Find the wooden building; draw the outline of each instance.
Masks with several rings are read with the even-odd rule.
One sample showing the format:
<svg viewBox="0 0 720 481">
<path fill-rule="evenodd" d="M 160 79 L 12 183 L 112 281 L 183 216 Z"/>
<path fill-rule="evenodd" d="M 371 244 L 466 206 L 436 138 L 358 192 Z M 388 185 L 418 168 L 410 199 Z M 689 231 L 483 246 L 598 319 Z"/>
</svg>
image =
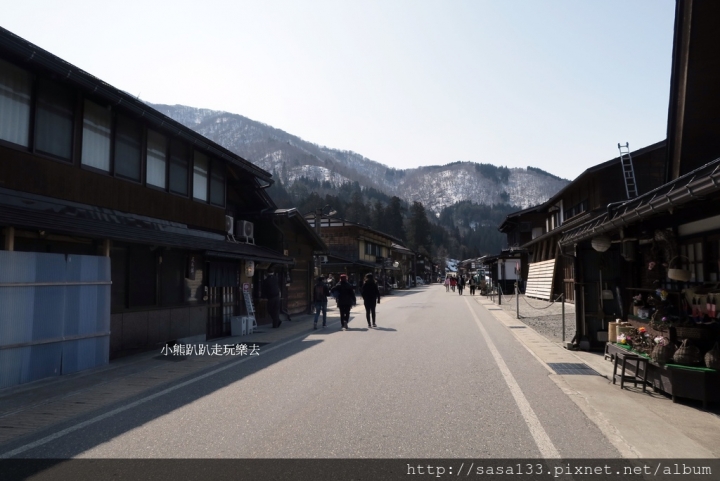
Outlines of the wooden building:
<svg viewBox="0 0 720 481">
<path fill-rule="evenodd" d="M 168 341 L 193 342 L 230 334 L 230 317 L 245 309 L 240 294 L 243 284 L 251 284 L 255 261 L 288 265 L 293 261 L 279 251 L 253 244 L 253 227 L 246 216 L 275 206 L 264 190 L 272 181 L 270 174 L 106 83 L 0 27 L 0 223 L 6 255 L 20 259 L 20 252 L 109 258 L 112 285 L 108 280 L 107 329 L 77 335 L 79 340 L 101 338 L 107 342 L 105 359 L 141 349 L 154 349 Z M 0 336 L 0 353 L 22 356 L 41 345 L 61 345 L 63 336 L 26 338 L 19 330 L 12 336 Z M 0 309 L 0 326 L 21 323 L 18 313 Z M 52 293 L 38 284 L 35 302 L 41 302 Z M 104 297 L 97 300 L 104 306 Z"/>
<path fill-rule="evenodd" d="M 521 277 L 527 280 L 525 293 L 529 296 L 547 300 L 554 299 L 563 294 L 567 302 L 575 302 L 575 262 L 573 256 L 564 255 L 558 246 L 563 233 L 604 212 L 612 205 L 628 199 L 622 161 L 620 156 L 601 164 L 591 167 L 543 204 L 509 214 L 498 229 L 506 235 L 510 250 L 518 249 L 526 251 L 521 267 Z M 666 155 L 666 143 L 662 141 L 631 153 L 636 187 L 639 193 L 647 192 L 662 184 Z"/>
<path fill-rule="evenodd" d="M 614 312 L 638 325 L 649 326 L 649 320 L 633 304 L 642 303 L 643 313 L 658 312 L 661 306 L 671 325 L 686 326 L 701 318 L 704 329 L 692 340 L 705 351 L 718 339 L 712 299 L 720 290 L 720 144 L 717 134 L 720 130 L 720 94 L 710 87 L 720 81 L 720 66 L 716 54 L 720 36 L 715 24 L 720 15 L 720 3 L 704 1 L 677 0 L 665 165 L 662 171 L 666 178 L 664 184 L 633 199 L 611 206 L 604 212 L 564 233 L 561 243 L 565 251 L 573 254 L 579 265 L 577 283 L 593 287 L 576 310 L 578 334 L 591 347 L 603 346 L 603 327 L 612 314 L 608 309 L 598 312 L 599 281 L 597 265 L 602 264 L 603 283 L 615 294 Z M 670 275 L 670 268 L 688 272 L 686 281 Z M 681 329 L 664 331 L 682 341 Z M 664 290 L 668 299 L 661 301 L 658 293 Z"/>
<path fill-rule="evenodd" d="M 393 244 L 401 245 L 401 241 L 394 237 L 361 224 L 351 222 L 335 217 L 313 213 L 305 214 L 306 219 L 315 229 L 319 225 L 320 235 L 328 248 L 328 262 L 321 265 L 323 275 L 333 274 L 336 281 L 340 274 L 347 274 L 350 283 L 360 288 L 364 274 L 372 273 L 376 278 L 380 287 L 384 291 L 387 285 L 399 284 L 403 276 L 403 272 L 399 260 L 395 260 Z"/>
<path fill-rule="evenodd" d="M 282 253 L 291 259 L 291 264 L 282 264 L 278 266 L 282 284 L 282 309 L 292 315 L 310 313 L 312 308 L 312 293 L 316 257 L 327 252 L 327 247 L 315 230 L 295 208 L 289 209 L 266 209 L 257 217 L 253 217 L 263 228 L 264 235 L 258 237 L 257 241 Z M 266 315 L 265 300 L 258 299 L 258 312 L 260 316 L 260 323 L 272 322 Z M 265 272 L 264 267 L 270 264 L 261 264 L 258 269 L 255 290 L 259 291 L 261 287 L 261 280 Z"/>
</svg>

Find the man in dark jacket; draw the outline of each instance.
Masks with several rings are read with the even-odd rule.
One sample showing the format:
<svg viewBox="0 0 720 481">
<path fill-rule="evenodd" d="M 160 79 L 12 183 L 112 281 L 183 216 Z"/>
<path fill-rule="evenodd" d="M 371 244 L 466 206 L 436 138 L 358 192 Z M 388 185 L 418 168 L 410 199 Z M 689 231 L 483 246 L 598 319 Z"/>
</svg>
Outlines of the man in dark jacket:
<svg viewBox="0 0 720 481">
<path fill-rule="evenodd" d="M 341 322 L 343 331 L 348 329 L 349 316 L 352 306 L 356 304 L 356 296 L 353 287 L 348 282 L 347 274 L 340 274 L 340 281 L 331 291 L 335 296 L 337 300 L 337 304 L 340 311 Z"/>
<path fill-rule="evenodd" d="M 365 277 L 365 279 L 361 289 L 361 295 L 362 295 L 366 312 L 366 318 L 369 328 L 376 327 L 376 303 L 380 303 L 380 294 L 379 289 L 375 281 L 372 273 L 368 273 Z M 372 325 L 371 322 L 371 317 L 372 319 Z"/>
<path fill-rule="evenodd" d="M 263 281 L 261 288 L 262 288 L 262 294 L 263 298 L 267 299 L 267 311 L 272 320 L 272 328 L 279 328 L 282 322 L 279 317 L 280 311 L 280 301 L 281 303 L 279 283 L 273 271 L 269 270 L 266 277 Z"/>
<path fill-rule="evenodd" d="M 322 328 L 326 327 L 328 297 L 330 294 L 329 290 L 322 277 L 317 277 L 313 292 L 313 300 L 315 312 L 314 325 L 313 329 L 317 329 L 317 325 L 320 313 L 322 310 L 323 320 Z"/>
<path fill-rule="evenodd" d="M 463 294 L 463 290 L 466 284 L 466 282 L 464 276 L 460 276 L 457 284 L 459 295 L 461 295 Z"/>
</svg>

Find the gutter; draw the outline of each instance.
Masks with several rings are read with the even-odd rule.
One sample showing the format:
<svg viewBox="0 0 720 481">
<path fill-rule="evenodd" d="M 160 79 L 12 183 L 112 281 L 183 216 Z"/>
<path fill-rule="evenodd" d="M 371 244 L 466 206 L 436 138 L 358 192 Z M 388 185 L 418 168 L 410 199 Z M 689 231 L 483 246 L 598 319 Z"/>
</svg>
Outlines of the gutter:
<svg viewBox="0 0 720 481">
<path fill-rule="evenodd" d="M 569 245 L 618 228 L 630 225 L 653 215 L 671 211 L 676 207 L 715 193 L 720 192 L 720 159 L 717 159 L 677 179 L 673 183 L 662 186 L 642 196 L 627 202 L 613 212 L 579 227 L 573 231 L 567 233 L 561 241 L 561 245 Z M 687 178 L 687 182 L 682 181 Z"/>
</svg>

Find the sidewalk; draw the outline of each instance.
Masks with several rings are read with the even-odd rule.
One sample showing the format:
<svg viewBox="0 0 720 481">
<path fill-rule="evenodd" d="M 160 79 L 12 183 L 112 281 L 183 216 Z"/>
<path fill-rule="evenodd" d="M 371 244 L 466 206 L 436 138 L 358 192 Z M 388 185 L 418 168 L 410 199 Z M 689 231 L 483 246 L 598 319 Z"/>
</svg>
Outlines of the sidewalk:
<svg viewBox="0 0 720 481">
<path fill-rule="evenodd" d="M 114 360 L 107 366 L 64 376 L 51 378 L 0 390 L 0 458 L 6 450 L 3 446 L 50 427 L 166 385 L 200 371 L 239 359 L 239 350 L 232 350 L 226 355 L 197 355 L 181 356 L 165 355 L 159 349 Z M 260 352 L 267 343 L 275 344 L 288 339 L 313 333 L 314 315 L 299 315 L 292 318 L 292 322 L 283 321 L 280 328 L 274 329 L 269 325 L 261 325 L 250 335 L 222 338 L 209 341 L 204 345 L 234 346 L 238 344 L 257 345 Z M 327 331 L 339 330 L 339 313 L 332 302 L 328 307 Z"/>
<path fill-rule="evenodd" d="M 533 356 L 537 358 L 548 370 L 550 378 L 573 400 L 588 417 L 608 438 L 624 457 L 636 458 L 717 458 L 720 454 L 720 417 L 712 412 L 702 410 L 700 402 L 688 401 L 672 402 L 668 396 L 648 390 L 644 393 L 641 388 L 627 387 L 621 391 L 619 384 L 612 384 L 613 364 L 598 353 L 565 350 L 558 340 L 541 335 L 532 326 L 533 316 L 518 320 L 514 311 L 506 310 L 484 297 L 474 297 L 475 301 L 487 309 L 499 322 L 507 327 Z M 593 370 L 582 369 L 588 374 L 559 375 L 547 363 L 568 363 L 585 365 Z M 525 314 L 531 316 L 526 306 Z"/>
</svg>

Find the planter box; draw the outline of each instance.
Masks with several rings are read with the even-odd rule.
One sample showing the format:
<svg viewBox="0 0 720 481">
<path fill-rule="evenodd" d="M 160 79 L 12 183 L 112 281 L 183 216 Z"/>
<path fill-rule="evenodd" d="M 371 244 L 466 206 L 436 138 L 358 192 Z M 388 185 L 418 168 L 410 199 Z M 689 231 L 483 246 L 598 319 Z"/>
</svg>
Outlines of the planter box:
<svg viewBox="0 0 720 481">
<path fill-rule="evenodd" d="M 657 391 L 662 391 L 670 395 L 674 403 L 679 398 L 698 400 L 703 402 L 703 408 L 707 409 L 708 402 L 720 402 L 720 372 L 713 370 L 700 370 L 685 368 L 675 365 L 660 365 L 651 361 L 647 362 L 648 369 L 648 383 Z M 630 352 L 612 343 L 607 343 L 607 355 L 615 356 L 619 353 L 624 354 Z M 634 363 L 628 363 L 627 370 L 630 374 L 636 374 Z M 644 374 L 641 369 L 640 374 Z"/>
</svg>

